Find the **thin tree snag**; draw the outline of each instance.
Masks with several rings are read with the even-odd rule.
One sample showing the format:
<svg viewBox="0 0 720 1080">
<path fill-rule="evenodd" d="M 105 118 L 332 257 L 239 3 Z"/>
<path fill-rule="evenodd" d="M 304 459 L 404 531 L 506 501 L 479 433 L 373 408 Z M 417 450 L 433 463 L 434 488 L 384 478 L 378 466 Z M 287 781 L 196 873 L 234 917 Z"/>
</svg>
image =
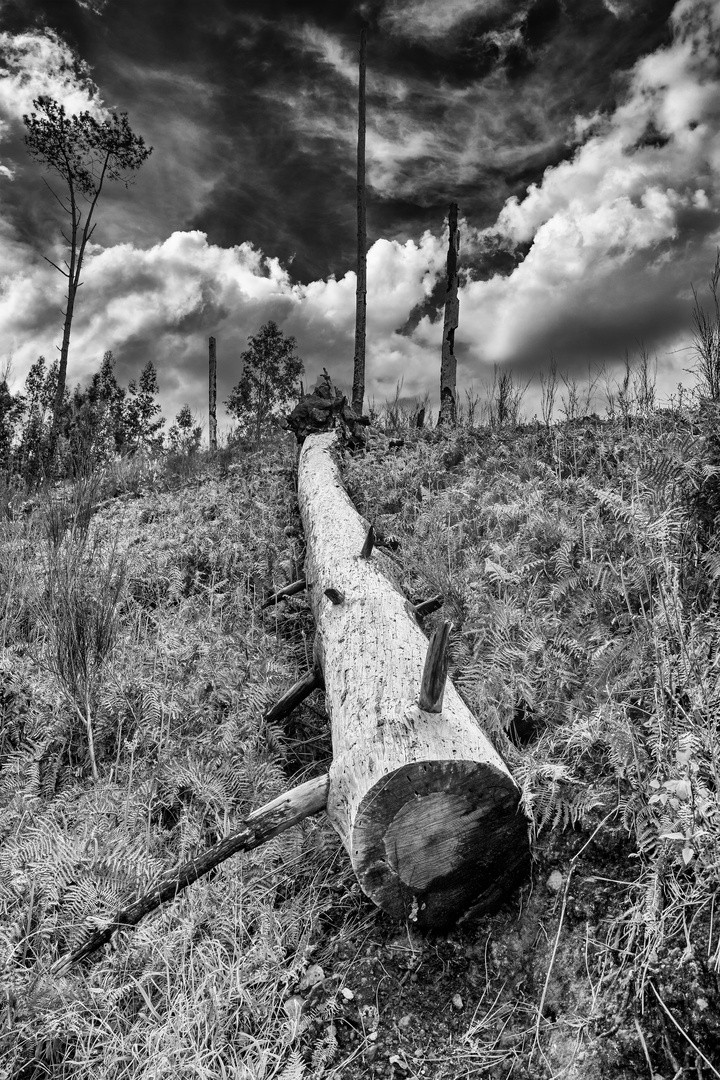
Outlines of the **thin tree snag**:
<svg viewBox="0 0 720 1080">
<path fill-rule="evenodd" d="M 438 595 L 414 606 L 413 611 L 416 617 L 420 619 L 440 609 L 444 603 L 444 598 Z"/>
<path fill-rule="evenodd" d="M 375 533 L 373 525 L 370 525 L 360 552 L 360 557 L 363 559 L 369 559 L 372 554 L 375 542 Z"/>
<path fill-rule="evenodd" d="M 448 223 L 449 227 L 449 239 L 447 263 L 447 280 L 443 332 L 441 356 L 440 405 L 438 425 L 454 425 L 456 421 L 456 377 L 457 363 L 454 351 L 454 339 L 459 320 L 458 277 L 459 234 L 458 229 L 458 205 L 452 202 L 449 209 Z"/>
<path fill-rule="evenodd" d="M 338 465 L 340 446 L 337 432 L 312 434 L 303 443 L 298 466 L 298 496 L 306 540 L 306 573 L 309 599 L 317 625 L 317 656 L 324 673 L 333 744 L 327 813 L 346 846 L 361 887 L 383 910 L 426 927 L 445 924 L 472 908 L 482 911 L 495 907 L 527 873 L 529 852 L 526 820 L 519 812 L 519 791 L 506 766 L 448 679 L 441 716 L 420 709 L 417 700 L 429 641 L 415 621 L 412 606 L 391 581 L 392 564 L 380 550 L 369 561 L 357 558 L 367 529 L 344 489 Z M 330 586 L 345 592 L 345 602 L 339 607 L 328 602 L 323 593 Z"/>
<path fill-rule="evenodd" d="M 420 710 L 436 713 L 442 713 L 444 693 L 448 670 L 447 648 L 452 625 L 450 621 L 446 621 L 435 630 L 431 637 L 423 670 L 419 701 Z"/>
<path fill-rule="evenodd" d="M 149 890 L 126 908 L 118 911 L 112 920 L 96 931 L 79 947 L 59 959 L 53 966 L 53 974 L 62 974 L 71 966 L 109 942 L 114 932 L 137 925 L 142 919 L 164 903 L 173 899 L 186 888 L 234 854 L 257 847 L 290 828 L 304 819 L 320 812 L 326 808 L 329 779 L 327 774 L 310 780 L 279 796 L 264 806 L 252 812 L 239 829 L 197 857 L 162 874 Z"/>
<path fill-rule="evenodd" d="M 261 605 L 261 611 L 271 606 L 279 600 L 283 598 L 292 596 L 302 591 L 306 588 L 306 579 L 302 578 L 270 595 Z"/>
<path fill-rule="evenodd" d="M 216 341 L 215 337 L 211 336 L 209 338 L 209 449 L 212 453 L 217 451 L 217 418 L 216 413 L 217 381 Z"/>
<path fill-rule="evenodd" d="M 358 417 L 362 415 L 365 385 L 365 364 L 367 293 L 367 241 L 365 159 L 366 139 L 366 80 L 367 28 L 363 26 L 361 30 L 359 62 L 358 121 L 357 156 L 357 255 L 356 278 L 356 314 L 352 398 L 352 407 Z"/>
<path fill-rule="evenodd" d="M 323 678 L 322 673 L 318 668 L 307 673 L 303 678 L 299 680 L 263 715 L 266 722 L 275 722 L 287 716 L 307 697 L 316 689 L 323 689 Z"/>
</svg>

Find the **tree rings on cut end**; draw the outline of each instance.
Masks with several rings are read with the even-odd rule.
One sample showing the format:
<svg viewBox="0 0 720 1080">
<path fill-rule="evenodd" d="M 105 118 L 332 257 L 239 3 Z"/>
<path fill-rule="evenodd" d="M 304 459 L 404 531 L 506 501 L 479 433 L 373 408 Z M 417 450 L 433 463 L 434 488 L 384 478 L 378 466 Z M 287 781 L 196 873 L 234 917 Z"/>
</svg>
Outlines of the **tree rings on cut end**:
<svg viewBox="0 0 720 1080">
<path fill-rule="evenodd" d="M 510 778 L 497 767 L 483 762 L 453 761 L 412 762 L 387 775 L 364 796 L 351 827 L 349 844 L 352 863 L 363 891 L 389 915 L 412 920 L 420 927 L 436 927 L 451 923 L 471 908 L 477 913 L 495 909 L 528 872 L 529 848 L 526 819 L 518 811 L 518 791 Z"/>
</svg>

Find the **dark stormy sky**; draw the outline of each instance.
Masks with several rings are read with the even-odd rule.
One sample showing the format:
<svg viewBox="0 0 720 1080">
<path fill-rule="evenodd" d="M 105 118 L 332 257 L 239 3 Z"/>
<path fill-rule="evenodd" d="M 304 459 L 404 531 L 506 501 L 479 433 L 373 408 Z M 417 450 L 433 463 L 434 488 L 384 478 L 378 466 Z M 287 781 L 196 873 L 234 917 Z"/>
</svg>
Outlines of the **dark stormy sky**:
<svg viewBox="0 0 720 1080">
<path fill-rule="evenodd" d="M 10 362 L 17 387 L 38 353 L 53 358 L 60 340 L 63 279 L 42 258 L 61 259 L 62 214 L 43 182 L 43 169 L 24 152 L 22 117 L 39 93 L 52 94 L 72 112 L 85 108 L 127 111 L 131 125 L 155 149 L 131 188 L 106 188 L 78 303 L 70 355 L 69 382 L 84 380 L 110 348 L 124 382 L 154 359 L 168 415 L 186 401 L 205 416 L 207 337 L 217 336 L 221 399 L 239 377 L 238 358 L 252 333 L 271 317 L 296 338 L 311 382 L 324 365 L 341 384 L 351 380 L 355 282 L 355 168 L 358 41 L 363 19 L 368 29 L 368 396 L 382 403 L 402 378 L 404 394 L 437 393 L 448 203 L 460 203 L 463 277 L 457 347 L 460 386 L 481 388 L 494 364 L 509 365 L 524 378 L 540 372 L 553 354 L 560 369 L 579 374 L 603 362 L 610 373 L 641 340 L 658 361 L 658 388 L 670 393 L 691 363 L 691 282 L 704 289 L 720 235 L 720 7 L 714 0 L 262 0 L 0 0 L 0 365 Z"/>
</svg>

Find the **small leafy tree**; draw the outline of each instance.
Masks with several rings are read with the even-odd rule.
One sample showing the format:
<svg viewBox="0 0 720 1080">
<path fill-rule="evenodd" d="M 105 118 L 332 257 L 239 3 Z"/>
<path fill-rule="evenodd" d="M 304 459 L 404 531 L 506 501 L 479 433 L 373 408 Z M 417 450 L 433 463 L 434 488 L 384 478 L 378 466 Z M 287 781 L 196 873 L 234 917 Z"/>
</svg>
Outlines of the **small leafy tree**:
<svg viewBox="0 0 720 1080">
<path fill-rule="evenodd" d="M 44 356 L 40 356 L 30 369 L 26 378 L 23 396 L 25 407 L 25 419 L 16 453 L 16 458 L 19 469 L 27 483 L 32 484 L 39 482 L 43 476 L 51 422 L 56 395 L 59 366 L 57 360 L 47 367 Z M 63 396 L 63 412 L 68 405 L 67 392 Z"/>
<path fill-rule="evenodd" d="M 8 381 L 10 374 L 10 363 L 0 373 L 0 474 L 10 472 L 12 468 L 15 438 L 22 415 L 25 409 L 24 398 L 19 394 L 13 394 L 9 388 Z"/>
<path fill-rule="evenodd" d="M 157 373 L 152 361 L 148 361 L 140 376 L 138 384 L 134 379 L 129 382 L 125 416 L 126 447 L 130 450 L 157 448 L 162 444 L 161 428 L 165 425 L 165 419 L 160 415 L 161 407 L 156 399 L 159 392 Z"/>
<path fill-rule="evenodd" d="M 168 434 L 169 448 L 172 453 L 187 455 L 192 455 L 199 449 L 202 436 L 202 427 L 195 423 L 195 419 L 188 404 L 184 404 L 177 415 L 175 424 L 171 427 Z"/>
<path fill-rule="evenodd" d="M 64 431 L 73 461 L 96 464 L 106 461 L 113 453 L 122 451 L 126 439 L 124 408 L 126 390 L 118 384 L 114 371 L 115 361 L 111 350 L 104 354 L 100 369 L 92 375 L 90 382 L 84 390 L 77 386 L 72 397 L 70 414 L 64 426 Z"/>
<path fill-rule="evenodd" d="M 249 339 L 250 348 L 240 355 L 243 366 L 241 378 L 224 404 L 228 410 L 239 421 L 243 435 L 253 434 L 256 440 L 260 438 L 263 427 L 277 422 L 281 414 L 297 396 L 299 380 L 304 371 L 303 361 L 296 355 L 296 339 L 291 336 L 286 337 L 272 319 Z"/>
<path fill-rule="evenodd" d="M 129 187 L 132 172 L 138 169 L 151 153 L 141 137 L 133 134 L 125 114 L 112 113 L 100 122 L 88 111 L 68 117 L 63 105 L 46 94 L 33 101 L 35 111 L 23 117 L 27 130 L 25 140 L 30 156 L 58 174 L 66 186 L 66 195 L 63 199 L 50 188 L 56 200 L 70 219 L 70 234 L 62 233 L 69 247 L 69 259 L 61 266 L 46 258 L 67 280 L 66 304 L 51 435 L 51 452 L 58 432 L 65 391 L 69 345 L 74 308 L 87 246 L 95 230 L 93 218 L 105 181 L 117 181 Z"/>
</svg>

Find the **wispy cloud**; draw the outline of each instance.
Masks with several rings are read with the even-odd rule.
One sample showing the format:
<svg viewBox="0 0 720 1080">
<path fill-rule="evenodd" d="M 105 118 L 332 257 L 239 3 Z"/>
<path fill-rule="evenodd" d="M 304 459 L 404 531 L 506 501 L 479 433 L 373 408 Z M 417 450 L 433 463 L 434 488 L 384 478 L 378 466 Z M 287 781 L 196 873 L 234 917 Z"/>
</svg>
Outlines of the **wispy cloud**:
<svg viewBox="0 0 720 1080">
<path fill-rule="evenodd" d="M 514 10 L 518 18 L 522 16 L 524 5 L 513 4 L 505 0 L 448 0 L 440 4 L 433 0 L 391 0 L 385 6 L 381 16 L 381 25 L 395 33 L 412 38 L 425 38 L 436 39 L 444 36 L 453 28 L 471 18 L 476 19 L 489 16 L 505 16 Z"/>
</svg>

